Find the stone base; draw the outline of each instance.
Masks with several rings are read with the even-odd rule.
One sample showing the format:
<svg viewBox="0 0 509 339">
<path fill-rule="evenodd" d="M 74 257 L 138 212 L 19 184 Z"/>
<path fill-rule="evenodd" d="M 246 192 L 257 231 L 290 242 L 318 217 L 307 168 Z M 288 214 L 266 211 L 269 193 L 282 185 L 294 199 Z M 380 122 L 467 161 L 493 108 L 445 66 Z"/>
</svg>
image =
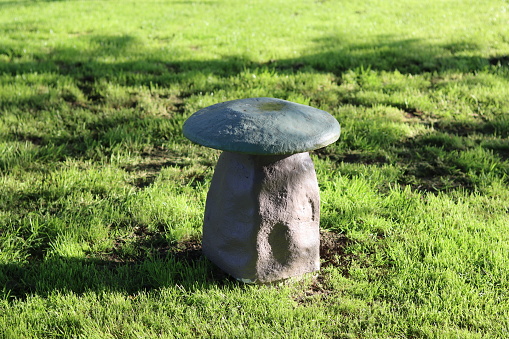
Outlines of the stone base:
<svg viewBox="0 0 509 339">
<path fill-rule="evenodd" d="M 307 152 L 292 155 L 276 156 L 251 155 L 225 152 L 219 158 L 207 197 L 203 230 L 203 253 L 214 263 L 231 276 L 245 282 L 267 283 L 292 277 L 319 270 L 319 191 L 313 163 Z"/>
</svg>

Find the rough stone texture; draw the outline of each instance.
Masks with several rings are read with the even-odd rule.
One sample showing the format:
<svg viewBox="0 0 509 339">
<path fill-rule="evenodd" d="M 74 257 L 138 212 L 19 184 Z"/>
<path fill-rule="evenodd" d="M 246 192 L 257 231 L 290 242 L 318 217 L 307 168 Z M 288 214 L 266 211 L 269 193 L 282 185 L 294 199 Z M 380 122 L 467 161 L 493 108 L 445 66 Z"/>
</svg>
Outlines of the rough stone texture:
<svg viewBox="0 0 509 339">
<path fill-rule="evenodd" d="M 247 282 L 267 283 L 319 270 L 319 191 L 313 163 L 307 152 L 286 156 L 263 156 L 224 152 L 219 158 L 208 194 L 206 204 L 203 231 L 203 252 L 213 262 L 227 273 L 240 280 Z"/>
</svg>

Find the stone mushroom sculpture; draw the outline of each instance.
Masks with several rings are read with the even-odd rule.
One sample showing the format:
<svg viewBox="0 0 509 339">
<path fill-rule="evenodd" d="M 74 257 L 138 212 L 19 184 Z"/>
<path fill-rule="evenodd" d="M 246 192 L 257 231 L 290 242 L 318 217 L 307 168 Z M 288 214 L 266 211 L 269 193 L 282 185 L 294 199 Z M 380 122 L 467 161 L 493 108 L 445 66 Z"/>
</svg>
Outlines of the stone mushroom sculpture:
<svg viewBox="0 0 509 339">
<path fill-rule="evenodd" d="M 319 190 L 313 163 L 308 152 L 325 146 L 339 139 L 340 126 L 336 119 L 327 112 L 307 106 L 275 98 L 248 98 L 220 103 L 200 110 L 188 118 L 183 126 L 184 136 L 196 143 L 223 151 L 218 160 L 207 197 L 204 217 L 202 246 L 205 256 L 227 273 L 241 281 L 253 283 L 268 283 L 319 270 Z"/>
</svg>

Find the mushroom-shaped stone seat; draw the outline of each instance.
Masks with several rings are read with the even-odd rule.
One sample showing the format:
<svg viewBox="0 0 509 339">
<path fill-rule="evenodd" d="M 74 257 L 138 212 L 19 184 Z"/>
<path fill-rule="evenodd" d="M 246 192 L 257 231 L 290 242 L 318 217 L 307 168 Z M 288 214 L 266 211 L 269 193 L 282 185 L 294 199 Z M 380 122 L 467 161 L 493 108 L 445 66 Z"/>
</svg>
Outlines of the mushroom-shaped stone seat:
<svg viewBox="0 0 509 339">
<path fill-rule="evenodd" d="M 327 112 L 308 106 L 273 98 L 249 98 L 220 103 L 200 110 L 187 119 L 183 127 L 183 134 L 193 142 L 224 151 L 218 160 L 207 197 L 204 217 L 202 246 L 205 256 L 227 273 L 244 282 L 267 283 L 305 274 L 319 269 L 319 189 L 313 163 L 308 152 L 325 146 L 339 139 L 340 126 L 336 119 Z"/>
</svg>

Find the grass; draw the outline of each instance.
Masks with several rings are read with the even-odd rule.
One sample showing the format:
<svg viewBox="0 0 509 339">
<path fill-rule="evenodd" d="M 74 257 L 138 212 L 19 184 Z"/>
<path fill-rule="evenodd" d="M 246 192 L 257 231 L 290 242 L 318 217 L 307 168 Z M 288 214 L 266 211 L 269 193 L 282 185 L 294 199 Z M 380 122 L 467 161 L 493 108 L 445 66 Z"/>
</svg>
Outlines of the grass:
<svg viewBox="0 0 509 339">
<path fill-rule="evenodd" d="M 508 1 L 399 1 L 397 5 L 380 0 L 344 1 L 256 1 L 244 3 L 229 1 L 0 1 L 0 338 L 304 337 L 371 338 L 507 338 L 509 330 L 509 185 L 509 68 Z M 323 266 L 318 277 L 269 286 L 246 286 L 231 280 L 200 255 L 201 222 L 207 190 L 219 152 L 189 143 L 181 134 L 181 125 L 190 114 L 208 105 L 227 100 L 260 96 L 276 97 L 318 107 L 332 113 L 342 125 L 341 141 L 312 153 L 320 185 Z"/>
</svg>

